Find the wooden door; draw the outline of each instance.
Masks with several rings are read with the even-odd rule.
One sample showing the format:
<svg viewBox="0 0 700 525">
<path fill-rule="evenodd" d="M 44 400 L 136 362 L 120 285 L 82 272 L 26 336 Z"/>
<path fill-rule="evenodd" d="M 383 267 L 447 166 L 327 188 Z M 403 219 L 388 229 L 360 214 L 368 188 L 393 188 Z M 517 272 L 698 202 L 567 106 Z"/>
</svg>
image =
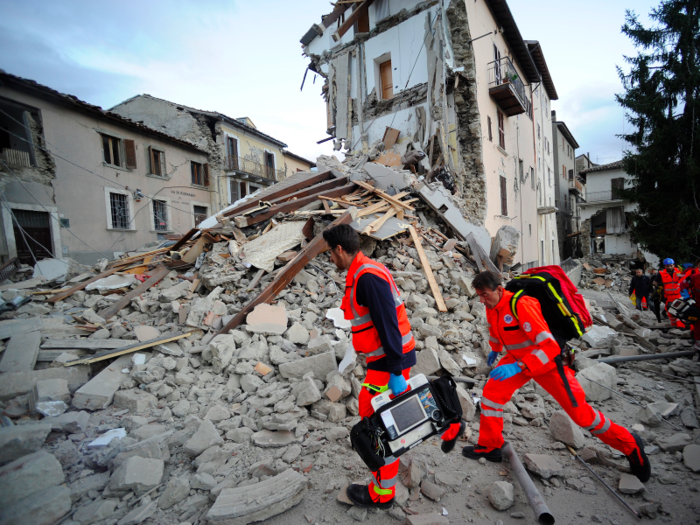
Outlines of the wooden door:
<svg viewBox="0 0 700 525">
<path fill-rule="evenodd" d="M 382 100 L 390 100 L 393 96 L 393 89 L 392 66 L 391 59 L 379 65 L 380 67 L 380 76 L 381 82 Z"/>
<path fill-rule="evenodd" d="M 34 257 L 38 260 L 53 257 L 52 253 L 48 250 L 53 250 L 50 226 L 50 215 L 46 212 L 40 212 L 14 209 L 12 211 L 21 229 L 14 222 L 14 232 L 17 255 L 20 261 L 25 264 L 35 265 Z"/>
</svg>

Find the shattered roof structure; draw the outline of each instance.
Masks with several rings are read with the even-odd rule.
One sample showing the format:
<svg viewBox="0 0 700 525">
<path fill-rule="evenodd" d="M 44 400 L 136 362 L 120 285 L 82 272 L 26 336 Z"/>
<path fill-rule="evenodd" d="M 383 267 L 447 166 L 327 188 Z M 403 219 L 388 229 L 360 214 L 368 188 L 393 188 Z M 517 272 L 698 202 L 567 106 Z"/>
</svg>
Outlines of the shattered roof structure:
<svg viewBox="0 0 700 525">
<path fill-rule="evenodd" d="M 104 109 L 99 106 L 93 105 L 81 100 L 75 96 L 62 93 L 32 80 L 13 75 L 0 70 L 0 83 L 10 88 L 26 92 L 38 97 L 46 99 L 63 106 L 133 129 L 140 132 L 202 153 L 207 153 L 192 142 L 178 138 L 163 132 Z"/>
</svg>

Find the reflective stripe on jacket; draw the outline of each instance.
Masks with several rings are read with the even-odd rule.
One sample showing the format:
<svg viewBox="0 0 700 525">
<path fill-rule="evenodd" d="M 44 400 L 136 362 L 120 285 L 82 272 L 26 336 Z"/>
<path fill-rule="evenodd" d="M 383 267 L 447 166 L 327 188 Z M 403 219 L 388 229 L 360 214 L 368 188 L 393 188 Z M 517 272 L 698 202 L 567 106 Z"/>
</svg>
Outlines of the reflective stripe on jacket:
<svg viewBox="0 0 700 525">
<path fill-rule="evenodd" d="M 678 269 L 674 268 L 673 275 L 669 275 L 668 271 L 664 269 L 659 272 L 663 283 L 666 302 L 670 302 L 680 297 L 680 283 L 683 277 L 683 276 Z"/>
<path fill-rule="evenodd" d="M 383 265 L 365 256 L 362 252 L 358 252 L 349 269 L 346 278 L 346 290 L 341 307 L 344 312 L 344 318 L 351 321 L 352 341 L 355 350 L 367 356 L 367 363 L 383 358 L 386 354 L 376 329 L 370 315 L 369 308 L 358 304 L 356 298 L 356 286 L 359 279 L 364 273 L 370 273 L 379 277 L 389 283 L 391 289 L 397 316 L 399 330 L 401 334 L 402 350 L 404 354 L 409 352 L 416 346 L 404 305 L 397 287 L 388 269 Z"/>
<path fill-rule="evenodd" d="M 504 349 L 525 366 L 531 375 L 538 375 L 548 371 L 556 366 L 554 358 L 560 355 L 560 349 L 551 332 L 542 314 L 539 302 L 532 297 L 524 296 L 517 303 L 517 319 L 511 310 L 510 303 L 513 293 L 504 289 L 502 298 L 494 308 L 487 308 L 487 318 L 489 329 L 489 340 L 492 351 L 499 352 Z"/>
</svg>

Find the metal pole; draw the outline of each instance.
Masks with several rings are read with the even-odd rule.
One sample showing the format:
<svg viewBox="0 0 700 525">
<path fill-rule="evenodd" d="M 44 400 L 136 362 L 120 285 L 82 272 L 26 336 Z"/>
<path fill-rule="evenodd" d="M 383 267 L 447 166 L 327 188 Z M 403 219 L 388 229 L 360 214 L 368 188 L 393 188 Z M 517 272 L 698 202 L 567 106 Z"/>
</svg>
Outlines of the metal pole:
<svg viewBox="0 0 700 525">
<path fill-rule="evenodd" d="M 608 363 L 616 363 L 632 361 L 640 361 L 661 359 L 665 359 L 685 357 L 689 357 L 695 355 L 696 351 L 690 350 L 692 351 L 686 351 L 667 353 L 630 356 L 621 356 L 598 359 L 597 362 Z"/>
<path fill-rule="evenodd" d="M 515 475 L 520 485 L 528 500 L 530 506 L 533 510 L 536 518 L 541 525 L 554 525 L 555 519 L 549 510 L 544 500 L 532 481 L 510 443 L 506 442 L 501 449 L 502 452 L 508 459 Z"/>
<path fill-rule="evenodd" d="M 452 379 L 456 382 L 459 382 L 473 385 L 477 383 L 477 381 L 473 379 L 469 378 L 461 377 L 454 377 L 453 375 Z M 426 377 L 430 380 L 434 380 L 438 379 L 438 376 L 428 376 Z"/>
<path fill-rule="evenodd" d="M 571 447 L 567 446 L 568 450 L 595 476 L 618 500 L 624 504 L 626 508 L 632 512 L 638 519 L 641 519 L 640 515 L 611 487 L 577 454 Z"/>
</svg>

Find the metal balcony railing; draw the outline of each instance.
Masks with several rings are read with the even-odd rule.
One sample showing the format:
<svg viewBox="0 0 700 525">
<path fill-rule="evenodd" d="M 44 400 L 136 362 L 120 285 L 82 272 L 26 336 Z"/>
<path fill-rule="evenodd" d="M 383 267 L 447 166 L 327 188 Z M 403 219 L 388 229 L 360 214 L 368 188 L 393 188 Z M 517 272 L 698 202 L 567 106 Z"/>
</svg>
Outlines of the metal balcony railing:
<svg viewBox="0 0 700 525">
<path fill-rule="evenodd" d="M 502 105 L 505 113 L 509 116 L 525 113 L 530 114 L 530 103 L 526 93 L 524 84 L 513 64 L 508 57 L 504 57 L 497 61 L 493 61 L 488 64 L 489 82 L 489 90 L 492 97 Z"/>
<path fill-rule="evenodd" d="M 580 194 L 584 193 L 583 192 L 583 185 L 577 180 L 573 179 L 569 179 L 568 183 L 570 191 L 571 190 L 576 191 Z"/>
<path fill-rule="evenodd" d="M 586 202 L 590 204 L 591 203 L 618 200 L 622 200 L 618 190 L 609 190 L 608 191 L 596 192 L 591 192 L 587 193 L 586 198 Z"/>
<path fill-rule="evenodd" d="M 225 171 L 236 171 L 262 178 L 274 180 L 278 181 L 284 178 L 285 173 L 285 169 L 276 169 L 240 156 L 226 156 L 224 160 L 224 167 Z"/>
</svg>

